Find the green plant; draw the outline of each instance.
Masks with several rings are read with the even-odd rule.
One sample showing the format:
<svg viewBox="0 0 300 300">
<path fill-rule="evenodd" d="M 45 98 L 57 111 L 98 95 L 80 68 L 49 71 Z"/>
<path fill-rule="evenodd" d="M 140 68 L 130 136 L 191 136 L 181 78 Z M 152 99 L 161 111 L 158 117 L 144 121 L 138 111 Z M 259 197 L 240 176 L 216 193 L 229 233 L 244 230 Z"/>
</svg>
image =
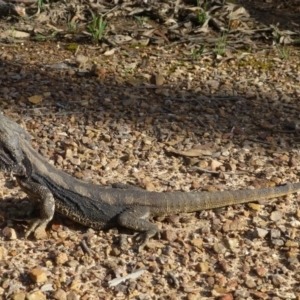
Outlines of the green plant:
<svg viewBox="0 0 300 300">
<path fill-rule="evenodd" d="M 208 17 L 207 16 L 207 7 L 208 5 L 207 0 L 204 0 L 203 9 L 201 6 L 199 0 L 197 0 L 197 8 L 198 6 L 197 15 L 197 20 L 200 26 L 202 26 L 204 24 Z"/>
<path fill-rule="evenodd" d="M 16 30 L 14 26 L 12 26 L 11 25 L 9 34 L 8 39 L 11 43 L 15 43 L 16 39 L 15 41 L 16 35 Z"/>
<path fill-rule="evenodd" d="M 203 45 L 198 48 L 195 48 L 191 49 L 191 56 L 192 60 L 197 60 L 203 53 L 205 49 L 205 46 Z"/>
<path fill-rule="evenodd" d="M 37 33 L 34 37 L 35 40 L 41 40 L 45 41 L 46 40 L 50 40 L 54 38 L 58 33 L 58 31 L 53 31 L 50 35 L 46 36 L 47 35 L 38 34 Z"/>
<path fill-rule="evenodd" d="M 98 43 L 102 38 L 106 27 L 107 26 L 107 22 L 105 22 L 102 16 L 97 16 L 93 15 L 91 24 L 87 26 L 88 29 L 92 36 L 93 41 L 94 43 Z"/>
<path fill-rule="evenodd" d="M 277 50 L 280 58 L 283 59 L 288 59 L 290 57 L 291 53 L 291 49 L 289 47 L 285 46 L 277 46 Z"/>
<path fill-rule="evenodd" d="M 123 73 L 128 74 L 132 74 L 134 71 L 134 69 L 132 68 L 126 68 L 122 70 Z"/>
<path fill-rule="evenodd" d="M 44 7 L 44 3 L 43 0 L 37 0 L 38 11 L 39 11 Z"/>
<path fill-rule="evenodd" d="M 224 55 L 226 51 L 227 39 L 227 34 L 223 33 L 222 36 L 218 37 L 220 38 L 218 39 L 214 49 L 215 54 L 222 56 Z"/>
<path fill-rule="evenodd" d="M 11 33 L 10 31 L 10 37 L 13 38 L 15 37 L 15 28 L 16 27 L 12 26 L 10 28 Z"/>
<path fill-rule="evenodd" d="M 65 49 L 69 51 L 74 51 L 76 52 L 79 48 L 79 47 L 78 43 L 70 43 L 68 44 L 67 44 Z"/>
<path fill-rule="evenodd" d="M 134 16 L 134 17 L 137 21 L 140 26 L 143 27 L 144 27 L 147 22 L 149 19 L 149 17 L 143 16 Z"/>
<path fill-rule="evenodd" d="M 75 22 L 69 22 L 67 23 L 68 29 L 68 31 L 72 33 L 76 33 L 78 30 L 78 24 Z"/>
</svg>

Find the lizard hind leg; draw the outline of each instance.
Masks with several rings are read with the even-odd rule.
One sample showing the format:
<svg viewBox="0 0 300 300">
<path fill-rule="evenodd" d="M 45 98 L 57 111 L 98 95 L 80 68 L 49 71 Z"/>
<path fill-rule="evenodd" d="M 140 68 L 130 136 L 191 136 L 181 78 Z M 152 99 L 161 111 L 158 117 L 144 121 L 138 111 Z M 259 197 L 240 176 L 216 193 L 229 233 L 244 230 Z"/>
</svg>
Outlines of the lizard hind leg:
<svg viewBox="0 0 300 300">
<path fill-rule="evenodd" d="M 149 240 L 152 237 L 159 233 L 159 228 L 148 220 L 149 215 L 150 217 L 149 209 L 146 207 L 131 207 L 121 213 L 118 217 L 118 223 L 120 226 L 128 228 L 140 232 L 138 240 L 140 241 L 138 249 L 139 253 L 142 250 Z"/>
</svg>

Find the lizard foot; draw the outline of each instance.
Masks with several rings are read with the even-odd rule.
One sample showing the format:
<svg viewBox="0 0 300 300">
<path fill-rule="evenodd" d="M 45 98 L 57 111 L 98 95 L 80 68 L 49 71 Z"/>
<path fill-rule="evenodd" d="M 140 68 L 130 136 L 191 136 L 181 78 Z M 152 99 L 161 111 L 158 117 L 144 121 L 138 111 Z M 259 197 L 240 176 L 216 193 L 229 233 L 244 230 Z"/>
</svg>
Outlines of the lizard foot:
<svg viewBox="0 0 300 300">
<path fill-rule="evenodd" d="M 27 230 L 25 234 L 25 239 L 27 239 L 31 233 L 34 233 L 34 237 L 37 239 L 42 239 L 47 238 L 46 227 L 48 223 L 48 219 L 47 221 L 39 219 L 35 219 L 31 221 L 31 224 Z"/>
<path fill-rule="evenodd" d="M 150 238 L 154 236 L 159 232 L 159 228 L 154 224 L 153 224 L 147 219 L 150 215 L 149 208 L 140 206 L 142 207 L 136 207 L 128 209 L 121 213 L 118 217 L 118 225 L 140 232 L 138 235 L 137 240 L 139 243 L 138 251 L 141 251 L 147 243 Z"/>
<path fill-rule="evenodd" d="M 133 234 L 136 238 L 136 242 L 138 243 L 138 252 L 141 252 L 147 244 L 147 243 L 150 239 L 151 238 L 157 234 L 159 239 L 160 239 L 160 231 L 154 230 L 149 230 L 147 231 Z"/>
</svg>

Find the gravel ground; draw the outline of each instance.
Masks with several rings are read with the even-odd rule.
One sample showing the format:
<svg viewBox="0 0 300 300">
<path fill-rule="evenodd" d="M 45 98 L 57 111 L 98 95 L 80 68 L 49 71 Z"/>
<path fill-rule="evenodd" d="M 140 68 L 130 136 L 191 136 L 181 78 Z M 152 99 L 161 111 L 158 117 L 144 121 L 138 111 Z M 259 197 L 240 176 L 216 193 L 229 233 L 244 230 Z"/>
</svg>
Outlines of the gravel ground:
<svg viewBox="0 0 300 300">
<path fill-rule="evenodd" d="M 233 49 L 232 39 L 201 52 L 198 44 L 175 43 L 159 45 L 113 47 L 103 50 L 85 43 L 70 52 L 70 43 L 63 40 L 37 42 L 30 40 L 2 45 L 0 49 L 0 106 L 3 113 L 24 126 L 32 137 L 32 145 L 55 166 L 76 177 L 97 184 L 107 185 L 117 182 L 133 184 L 148 190 L 162 191 L 223 190 L 266 187 L 299 181 L 299 119 L 300 69 L 298 48 L 290 46 L 279 46 L 262 39 L 246 49 Z M 0 174 L 2 193 L 0 204 L 0 299 L 224 299 L 300 299 L 299 245 L 300 213 L 298 196 L 294 195 L 263 202 L 189 214 L 181 214 L 153 220 L 163 230 L 161 239 L 152 239 L 141 253 L 136 252 L 132 232 L 118 228 L 105 232 L 88 229 L 57 215 L 48 228 L 46 240 L 24 240 L 25 223 L 13 221 L 12 216 L 25 212 L 29 201 L 10 178 Z M 225 53 L 218 52 L 224 45 Z"/>
</svg>

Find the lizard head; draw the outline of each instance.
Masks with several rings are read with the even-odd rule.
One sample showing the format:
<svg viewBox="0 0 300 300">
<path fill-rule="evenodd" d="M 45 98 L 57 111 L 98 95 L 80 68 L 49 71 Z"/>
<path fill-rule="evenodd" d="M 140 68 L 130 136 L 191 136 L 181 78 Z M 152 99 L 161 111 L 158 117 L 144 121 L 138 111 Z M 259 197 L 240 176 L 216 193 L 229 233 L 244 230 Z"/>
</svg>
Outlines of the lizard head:
<svg viewBox="0 0 300 300">
<path fill-rule="evenodd" d="M 30 137 L 26 131 L 16 123 L 13 121 L 0 114 L 0 171 L 5 172 L 13 173 L 20 176 L 26 174 L 26 168 L 24 164 L 24 160 L 25 160 L 20 141 L 22 138 L 30 141 Z"/>
</svg>

